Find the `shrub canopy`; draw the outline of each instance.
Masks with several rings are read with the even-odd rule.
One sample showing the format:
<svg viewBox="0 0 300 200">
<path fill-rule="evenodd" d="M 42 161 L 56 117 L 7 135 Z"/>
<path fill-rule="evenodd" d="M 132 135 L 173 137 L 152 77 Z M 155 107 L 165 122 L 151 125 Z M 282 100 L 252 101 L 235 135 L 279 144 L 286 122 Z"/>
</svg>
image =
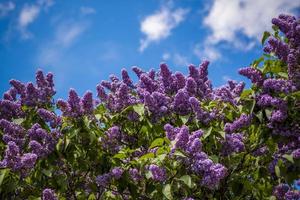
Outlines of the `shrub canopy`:
<svg viewBox="0 0 300 200">
<path fill-rule="evenodd" d="M 300 179 L 300 20 L 290 15 L 281 15 L 272 20 L 274 33 L 265 32 L 263 36 L 264 54 L 248 67 L 239 70 L 240 74 L 250 79 L 252 83 L 251 88 L 244 89 L 245 84 L 230 80 L 227 84 L 218 88 L 213 88 L 208 76 L 209 61 L 204 61 L 197 67 L 190 64 L 188 76 L 178 72 L 172 73 L 165 63 L 161 64 L 158 72 L 152 70 L 146 72 L 137 67 L 132 68 L 138 77 L 137 83 L 133 82 L 124 68 L 122 72 L 122 79 L 111 74 L 110 81 L 102 81 L 97 87 L 97 99 L 88 91 L 80 98 L 74 89 L 70 89 L 68 100 L 53 100 L 55 92 L 52 73 L 44 75 L 42 71 L 36 72 L 36 84 L 10 80 L 11 88 L 5 93 L 0 101 L 0 169 L 0 199 L 41 199 L 45 200 L 62 199 L 174 199 L 278 199 L 295 200 L 300 199 L 300 193 L 294 189 L 294 180 Z"/>
</svg>

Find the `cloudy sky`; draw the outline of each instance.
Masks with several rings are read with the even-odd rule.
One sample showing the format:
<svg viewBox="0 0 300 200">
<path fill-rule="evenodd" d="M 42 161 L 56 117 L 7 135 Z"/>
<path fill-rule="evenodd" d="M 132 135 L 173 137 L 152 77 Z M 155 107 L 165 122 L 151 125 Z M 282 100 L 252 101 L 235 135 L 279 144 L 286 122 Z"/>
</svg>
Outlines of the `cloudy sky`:
<svg viewBox="0 0 300 200">
<path fill-rule="evenodd" d="M 209 75 L 215 87 L 222 85 L 229 79 L 245 80 L 236 73 L 238 68 L 246 66 L 254 59 L 259 57 L 262 52 L 260 41 L 263 31 L 271 28 L 270 20 L 281 13 L 292 13 L 299 15 L 300 2 L 296 0 L 190 0 L 181 1 L 173 0 L 168 1 L 150 0 L 143 1 L 137 0 L 112 0 L 108 1 L 88 0 L 74 0 L 70 1 L 46 0 L 19 1 L 14 0 L 0 0 L 0 92 L 2 93 L 9 88 L 8 82 L 12 77 L 24 81 L 34 81 L 34 73 L 39 67 L 47 72 L 51 70 L 55 75 L 56 87 L 58 91 L 57 97 L 65 97 L 70 87 L 75 88 L 81 96 L 88 89 L 95 91 L 95 85 L 104 79 L 108 79 L 109 74 L 113 73 L 119 75 L 122 68 L 130 70 L 132 66 L 138 66 L 146 70 L 153 68 L 158 69 L 159 63 L 166 62 L 173 71 L 180 71 L 187 72 L 187 65 L 191 63 L 197 65 L 204 59 L 211 60 Z"/>
</svg>

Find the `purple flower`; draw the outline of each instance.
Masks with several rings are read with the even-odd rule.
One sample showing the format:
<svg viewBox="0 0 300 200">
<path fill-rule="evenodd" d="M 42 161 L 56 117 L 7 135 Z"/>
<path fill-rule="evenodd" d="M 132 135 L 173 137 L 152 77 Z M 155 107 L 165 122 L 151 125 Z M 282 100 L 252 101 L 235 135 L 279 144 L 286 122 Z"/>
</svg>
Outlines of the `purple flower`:
<svg viewBox="0 0 300 200">
<path fill-rule="evenodd" d="M 7 150 L 6 148 L 4 158 L 1 162 L 1 166 L 3 167 L 7 167 L 10 168 L 15 171 L 21 168 L 20 150 L 18 146 L 17 146 L 15 142 L 10 141 L 9 143 L 8 141 Z"/>
<path fill-rule="evenodd" d="M 289 192 L 285 193 L 284 198 L 286 200 L 299 200 L 300 198 L 300 191 L 287 191 Z"/>
<path fill-rule="evenodd" d="M 225 132 L 228 133 L 232 133 L 242 128 L 249 126 L 251 122 L 251 117 L 250 115 L 242 114 L 241 115 L 241 116 L 232 123 L 226 123 L 224 129 Z"/>
<path fill-rule="evenodd" d="M 100 84 L 98 84 L 96 88 L 97 90 L 98 95 L 97 95 L 100 99 L 102 102 L 106 102 L 108 97 L 106 93 L 105 94 L 105 90 L 104 87 Z"/>
<path fill-rule="evenodd" d="M 25 153 L 21 158 L 21 163 L 22 167 L 26 169 L 30 169 L 34 167 L 35 164 L 37 159 L 37 155 L 33 153 Z"/>
<path fill-rule="evenodd" d="M 152 175 L 153 180 L 161 182 L 165 181 L 167 178 L 166 174 L 166 170 L 163 168 L 153 164 L 152 163 L 149 167 L 149 169 Z"/>
<path fill-rule="evenodd" d="M 47 188 L 43 190 L 42 196 L 42 200 L 58 200 L 57 196 L 56 195 L 54 190 Z"/>
<path fill-rule="evenodd" d="M 124 170 L 119 167 L 116 167 L 111 170 L 111 175 L 116 179 L 120 179 L 124 171 Z"/>
<path fill-rule="evenodd" d="M 253 84 L 261 85 L 263 80 L 263 76 L 261 72 L 258 70 L 251 67 L 245 67 L 247 68 L 243 68 L 239 69 L 239 73 L 244 76 L 245 76 L 251 80 Z"/>
<path fill-rule="evenodd" d="M 129 76 L 127 71 L 125 70 L 127 69 L 122 69 L 121 74 L 122 72 L 122 77 L 123 81 L 127 86 L 132 87 L 133 87 L 133 83 Z"/>
<path fill-rule="evenodd" d="M 69 94 L 68 100 L 68 104 L 70 109 L 70 113 L 71 117 L 78 117 L 82 115 L 82 109 L 80 105 L 80 99 L 75 90 L 74 89 L 70 89 Z"/>
<path fill-rule="evenodd" d="M 266 154 L 267 152 L 268 154 L 268 150 L 269 151 L 267 146 L 262 146 L 264 147 L 259 148 L 255 151 L 253 153 L 254 156 L 262 156 Z"/>
<path fill-rule="evenodd" d="M 173 140 L 175 140 L 176 134 L 179 132 L 175 131 L 179 129 L 175 129 L 172 125 L 168 124 L 167 123 L 164 127 L 164 129 L 166 133 L 167 138 L 172 141 Z"/>
<path fill-rule="evenodd" d="M 235 133 L 237 134 L 226 134 L 222 149 L 224 155 L 229 155 L 233 153 L 238 153 L 244 151 L 245 147 L 243 140 L 244 140 L 243 135 L 239 133 Z"/>
<path fill-rule="evenodd" d="M 88 91 L 84 94 L 84 95 L 82 99 L 81 98 L 81 102 L 82 108 L 86 115 L 87 114 L 92 114 L 93 112 L 93 101 L 92 92 Z"/>
<path fill-rule="evenodd" d="M 33 140 L 29 142 L 29 146 L 33 153 L 37 155 L 39 157 L 43 157 L 45 154 L 43 146 L 38 142 L 34 140 Z"/>
<path fill-rule="evenodd" d="M 100 175 L 96 177 L 96 184 L 99 186 L 105 187 L 108 186 L 109 182 L 110 184 L 111 178 L 111 177 L 109 173 L 105 173 L 107 174 Z"/>
<path fill-rule="evenodd" d="M 282 92 L 286 93 L 286 94 L 291 92 L 295 89 L 291 81 L 282 79 L 273 79 L 269 78 L 271 79 L 266 79 L 263 83 L 263 87 L 265 91 L 273 91 L 279 93 L 277 92 Z"/>
<path fill-rule="evenodd" d="M 129 169 L 129 174 L 131 178 L 132 178 L 134 182 L 137 181 L 141 180 L 142 177 L 141 176 L 138 170 L 139 169 L 134 168 L 130 168 L 132 169 Z"/>
<path fill-rule="evenodd" d="M 287 57 L 289 52 L 289 46 L 285 42 L 281 41 L 280 40 L 273 37 L 270 37 L 268 41 L 266 47 L 265 45 L 264 50 L 267 54 L 268 53 L 274 52 L 276 56 L 280 59 L 285 62 L 287 61 Z"/>
<path fill-rule="evenodd" d="M 300 159 L 300 148 L 295 150 L 292 152 L 292 154 L 294 159 Z"/>
<path fill-rule="evenodd" d="M 26 87 L 24 84 L 17 80 L 13 80 L 15 79 L 9 81 L 12 86 L 16 89 L 17 93 L 21 95 L 21 97 L 25 95 L 25 91 Z"/>
<path fill-rule="evenodd" d="M 173 105 L 174 109 L 178 114 L 182 115 L 186 115 L 190 112 L 189 97 L 188 93 L 184 89 L 180 89 L 177 93 L 174 98 Z"/>
<path fill-rule="evenodd" d="M 290 188 L 288 184 L 281 184 L 279 185 L 274 188 L 273 195 L 277 197 L 276 198 L 280 199 L 284 199 L 285 194 L 290 190 Z"/>
<path fill-rule="evenodd" d="M 140 70 L 140 68 L 135 66 L 135 67 L 132 68 L 132 69 L 136 74 L 139 78 L 140 78 L 140 76 L 145 72 L 143 72 L 141 68 Z"/>
<path fill-rule="evenodd" d="M 211 165 L 211 167 L 207 170 L 205 172 L 202 179 L 201 183 L 205 186 L 212 189 L 217 187 L 219 184 L 220 180 L 221 180 L 226 177 L 227 173 L 227 170 L 223 165 L 219 164 L 213 164 L 215 165 Z"/>
<path fill-rule="evenodd" d="M 183 150 L 185 150 L 187 146 L 186 146 L 189 140 L 189 131 L 188 127 L 184 125 L 185 126 L 182 126 L 180 130 L 177 134 L 175 140 L 176 140 L 175 147 L 175 148 L 179 148 Z"/>
</svg>

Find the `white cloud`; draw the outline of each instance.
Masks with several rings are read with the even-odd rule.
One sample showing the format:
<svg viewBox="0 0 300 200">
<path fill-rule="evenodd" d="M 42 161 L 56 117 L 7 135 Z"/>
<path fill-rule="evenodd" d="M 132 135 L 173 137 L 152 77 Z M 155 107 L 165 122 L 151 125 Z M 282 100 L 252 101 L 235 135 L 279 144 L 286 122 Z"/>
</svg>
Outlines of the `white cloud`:
<svg viewBox="0 0 300 200">
<path fill-rule="evenodd" d="M 96 10 L 94 8 L 90 7 L 83 6 L 79 8 L 81 9 L 80 10 L 81 14 L 85 15 L 89 15 L 97 13 L 96 12 Z"/>
<path fill-rule="evenodd" d="M 295 9 L 300 7 L 299 1 L 285 0 L 229 0 L 214 0 L 207 16 L 203 19 L 203 24 L 211 30 L 211 34 L 204 40 L 205 42 L 201 45 L 196 45 L 194 49 L 194 54 L 200 58 L 206 58 L 212 60 L 218 60 L 221 56 L 220 50 L 218 50 L 216 46 L 222 42 L 224 42 L 239 50 L 247 51 L 253 48 L 261 38 L 264 31 L 271 29 L 271 19 L 277 16 L 281 13 L 292 13 Z"/>
<path fill-rule="evenodd" d="M 162 59 L 165 61 L 169 60 L 171 56 L 169 52 L 168 54 L 167 52 L 162 55 Z"/>
<path fill-rule="evenodd" d="M 222 80 L 227 82 L 228 81 L 233 79 L 229 76 L 227 75 L 223 75 L 225 76 L 222 76 Z"/>
<path fill-rule="evenodd" d="M 55 3 L 54 2 L 53 0 L 39 0 L 35 3 L 37 4 L 30 4 L 32 5 L 26 4 L 24 5 L 19 15 L 18 20 L 18 25 L 17 27 L 20 32 L 23 39 L 27 39 L 31 37 L 32 35 L 27 29 L 27 27 L 31 24 L 37 19 L 39 15 L 42 10 L 46 10 Z"/>
<path fill-rule="evenodd" d="M 204 60 L 204 59 L 212 61 L 214 61 L 220 58 L 221 56 L 221 55 L 218 49 L 212 45 L 205 43 L 204 45 L 198 44 L 196 44 L 193 50 L 194 55 L 196 55 L 200 60 Z"/>
<path fill-rule="evenodd" d="M 175 53 L 173 56 L 173 61 L 175 65 L 186 66 L 189 64 L 188 58 L 178 53 Z"/>
<path fill-rule="evenodd" d="M 43 44 L 41 47 L 37 58 L 37 62 L 44 66 L 50 66 L 59 65 L 59 62 L 62 60 L 65 53 L 79 38 L 87 29 L 89 24 L 82 21 L 74 22 L 67 22 L 65 21 L 58 25 L 55 31 L 55 33 L 54 38 L 47 43 Z"/>
<path fill-rule="evenodd" d="M 20 26 L 25 28 L 26 27 L 36 19 L 40 11 L 40 7 L 39 7 L 35 5 L 30 5 L 32 6 L 25 5 L 22 10 L 19 16 L 19 24 Z"/>
<path fill-rule="evenodd" d="M 0 18 L 5 17 L 7 14 L 15 9 L 15 4 L 12 2 L 11 1 L 4 3 L 0 3 Z"/>
<path fill-rule="evenodd" d="M 87 28 L 87 24 L 83 23 L 79 22 L 81 23 L 65 23 L 59 26 L 57 30 L 56 31 L 56 36 L 55 43 L 56 43 L 62 46 L 67 47 L 71 45 L 86 29 Z"/>
<path fill-rule="evenodd" d="M 169 5 L 164 5 L 160 10 L 153 14 L 148 16 L 142 20 L 140 28 L 141 32 L 146 36 L 144 38 L 140 40 L 140 44 L 139 51 L 142 52 L 148 47 L 150 43 L 159 41 L 166 38 L 170 35 L 172 30 L 182 22 L 185 18 L 188 11 L 187 9 L 183 9 L 181 8 L 174 10 L 171 9 Z"/>
<path fill-rule="evenodd" d="M 261 37 L 264 30 L 270 30 L 271 26 L 270 22 L 272 18 L 277 16 L 281 13 L 292 13 L 294 9 L 300 6 L 299 1 L 287 0 L 229 0 L 215 0 L 207 16 L 204 20 L 204 24 L 211 29 L 212 35 L 208 38 L 211 44 L 216 44 L 222 41 L 230 42 L 235 43 L 238 37 L 238 34 L 241 33 L 245 36 L 250 39 L 260 40 Z"/>
</svg>

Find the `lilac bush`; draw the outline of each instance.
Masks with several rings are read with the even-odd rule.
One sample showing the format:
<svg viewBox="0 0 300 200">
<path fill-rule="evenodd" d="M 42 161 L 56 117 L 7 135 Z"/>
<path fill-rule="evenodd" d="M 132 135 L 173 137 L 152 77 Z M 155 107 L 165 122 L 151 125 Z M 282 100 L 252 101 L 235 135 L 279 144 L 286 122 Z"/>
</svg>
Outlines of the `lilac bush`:
<svg viewBox="0 0 300 200">
<path fill-rule="evenodd" d="M 252 83 L 250 88 L 246 88 L 244 83 L 231 80 L 223 86 L 215 89 L 208 77 L 209 61 L 204 61 L 198 66 L 188 65 L 189 72 L 186 76 L 180 72 L 172 72 L 165 62 L 159 65 L 159 71 L 151 70 L 147 72 L 137 67 L 132 67 L 138 79 L 135 83 L 126 70 L 122 69 L 120 78 L 115 75 L 110 75 L 110 81 L 101 81 L 96 87 L 97 95 L 88 90 L 81 98 L 74 89 L 70 89 L 67 100 L 54 98 L 55 93 L 53 73 L 45 74 L 39 70 L 36 75 L 36 83 L 25 83 L 15 80 L 10 81 L 11 86 L 0 101 L 0 133 L 2 137 L 0 144 L 0 199 L 90 199 L 223 199 L 262 199 L 295 200 L 300 199 L 300 193 L 294 188 L 294 181 L 300 178 L 300 22 L 298 18 L 286 14 L 272 20 L 274 33 L 265 32 L 262 42 L 264 55 L 249 66 L 240 69 L 239 73 L 249 79 Z"/>
</svg>

